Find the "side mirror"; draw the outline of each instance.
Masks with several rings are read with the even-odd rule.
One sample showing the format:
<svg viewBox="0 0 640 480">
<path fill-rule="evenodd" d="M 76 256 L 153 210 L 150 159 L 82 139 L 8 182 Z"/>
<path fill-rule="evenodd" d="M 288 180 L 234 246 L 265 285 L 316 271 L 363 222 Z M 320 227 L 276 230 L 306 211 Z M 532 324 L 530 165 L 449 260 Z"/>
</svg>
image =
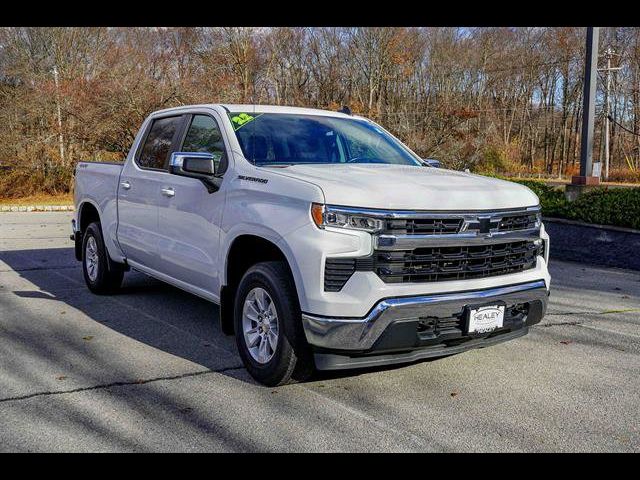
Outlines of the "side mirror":
<svg viewBox="0 0 640 480">
<path fill-rule="evenodd" d="M 433 167 L 436 168 L 441 168 L 441 163 L 439 160 L 433 159 L 422 159 L 423 163 L 427 166 Z"/>
<path fill-rule="evenodd" d="M 198 179 L 202 181 L 210 193 L 219 189 L 222 178 L 216 176 L 218 173 L 222 155 L 216 155 L 204 152 L 175 152 L 171 154 L 170 165 L 170 173 L 177 175 Z"/>
</svg>

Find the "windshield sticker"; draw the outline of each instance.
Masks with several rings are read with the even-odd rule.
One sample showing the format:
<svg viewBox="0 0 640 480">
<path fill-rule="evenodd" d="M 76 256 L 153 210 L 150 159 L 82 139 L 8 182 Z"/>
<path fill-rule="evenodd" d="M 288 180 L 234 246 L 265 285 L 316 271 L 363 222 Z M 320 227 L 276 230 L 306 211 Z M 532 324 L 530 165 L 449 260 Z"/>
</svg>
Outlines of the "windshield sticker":
<svg viewBox="0 0 640 480">
<path fill-rule="evenodd" d="M 236 131 L 243 126 L 261 115 L 261 114 L 254 116 L 250 115 L 246 113 L 241 113 L 237 114 L 233 114 L 232 117 L 230 113 L 230 117 L 234 127 L 234 131 Z"/>
</svg>

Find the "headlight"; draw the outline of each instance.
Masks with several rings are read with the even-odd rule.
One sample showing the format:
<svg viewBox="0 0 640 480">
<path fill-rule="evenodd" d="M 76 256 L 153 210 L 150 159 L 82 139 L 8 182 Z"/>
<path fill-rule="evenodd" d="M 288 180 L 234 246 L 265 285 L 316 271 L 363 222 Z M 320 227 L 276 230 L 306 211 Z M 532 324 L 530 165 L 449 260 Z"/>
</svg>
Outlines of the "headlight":
<svg viewBox="0 0 640 480">
<path fill-rule="evenodd" d="M 313 203 L 311 206 L 311 215 L 316 225 L 320 228 L 331 227 L 335 227 L 356 230 L 367 231 L 372 233 L 382 230 L 384 225 L 382 219 L 356 213 L 351 213 L 343 211 L 336 211 L 321 204 Z"/>
</svg>

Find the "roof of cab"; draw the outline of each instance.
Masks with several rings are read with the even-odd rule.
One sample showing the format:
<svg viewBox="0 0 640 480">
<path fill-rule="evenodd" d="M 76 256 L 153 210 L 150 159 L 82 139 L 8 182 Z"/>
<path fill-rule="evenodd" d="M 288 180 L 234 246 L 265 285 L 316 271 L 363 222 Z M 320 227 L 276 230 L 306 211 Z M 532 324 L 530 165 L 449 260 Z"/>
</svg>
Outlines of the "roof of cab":
<svg viewBox="0 0 640 480">
<path fill-rule="evenodd" d="M 196 105 L 185 105 L 161 110 L 154 112 L 154 114 L 175 112 L 179 112 L 196 108 L 209 108 L 217 106 L 221 106 L 231 112 L 238 113 L 244 112 L 247 113 L 272 113 L 312 115 L 353 118 L 354 117 L 341 112 L 318 109 L 298 107 L 252 104 L 198 104 Z"/>
<path fill-rule="evenodd" d="M 223 107 L 226 108 L 231 112 L 243 112 L 250 113 L 254 112 L 261 113 L 272 113 L 295 114 L 317 115 L 339 117 L 350 117 L 346 114 L 341 112 L 320 109 L 299 107 L 285 106 L 241 104 L 219 104 Z"/>
</svg>

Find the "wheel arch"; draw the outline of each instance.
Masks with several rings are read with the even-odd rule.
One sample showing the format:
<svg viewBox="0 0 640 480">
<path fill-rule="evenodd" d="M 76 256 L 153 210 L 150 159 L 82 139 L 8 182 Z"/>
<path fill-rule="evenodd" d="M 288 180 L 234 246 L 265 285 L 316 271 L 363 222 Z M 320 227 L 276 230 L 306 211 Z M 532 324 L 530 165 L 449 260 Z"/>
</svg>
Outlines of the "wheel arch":
<svg viewBox="0 0 640 480">
<path fill-rule="evenodd" d="M 99 209 L 91 200 L 84 200 L 80 205 L 78 209 L 78 224 L 80 232 L 84 232 L 90 223 L 96 221 L 100 222 L 101 217 Z"/>
<path fill-rule="evenodd" d="M 78 206 L 78 213 L 77 217 L 78 231 L 74 237 L 75 245 L 75 256 L 78 261 L 82 261 L 82 248 L 84 235 L 87 228 L 91 223 L 98 222 L 108 260 L 107 267 L 110 271 L 124 268 L 128 271 L 128 267 L 113 260 L 107 242 L 102 225 L 102 218 L 101 213 L 97 205 L 92 200 L 85 200 Z"/>
<path fill-rule="evenodd" d="M 224 274 L 220 296 L 220 316 L 221 328 L 225 334 L 234 334 L 233 319 L 233 307 L 236 291 L 242 277 L 249 268 L 257 263 L 265 261 L 283 261 L 287 267 L 299 295 L 299 287 L 294 272 L 295 264 L 291 262 L 287 253 L 277 242 L 264 236 L 253 234 L 240 234 L 231 241 L 224 260 L 223 274 Z"/>
<path fill-rule="evenodd" d="M 95 221 L 100 222 L 101 217 L 100 212 L 96 204 L 95 204 L 90 200 L 85 200 L 78 206 L 77 221 L 78 229 L 74 237 L 74 249 L 75 257 L 78 261 L 82 261 L 82 239 L 88 225 Z"/>
</svg>

